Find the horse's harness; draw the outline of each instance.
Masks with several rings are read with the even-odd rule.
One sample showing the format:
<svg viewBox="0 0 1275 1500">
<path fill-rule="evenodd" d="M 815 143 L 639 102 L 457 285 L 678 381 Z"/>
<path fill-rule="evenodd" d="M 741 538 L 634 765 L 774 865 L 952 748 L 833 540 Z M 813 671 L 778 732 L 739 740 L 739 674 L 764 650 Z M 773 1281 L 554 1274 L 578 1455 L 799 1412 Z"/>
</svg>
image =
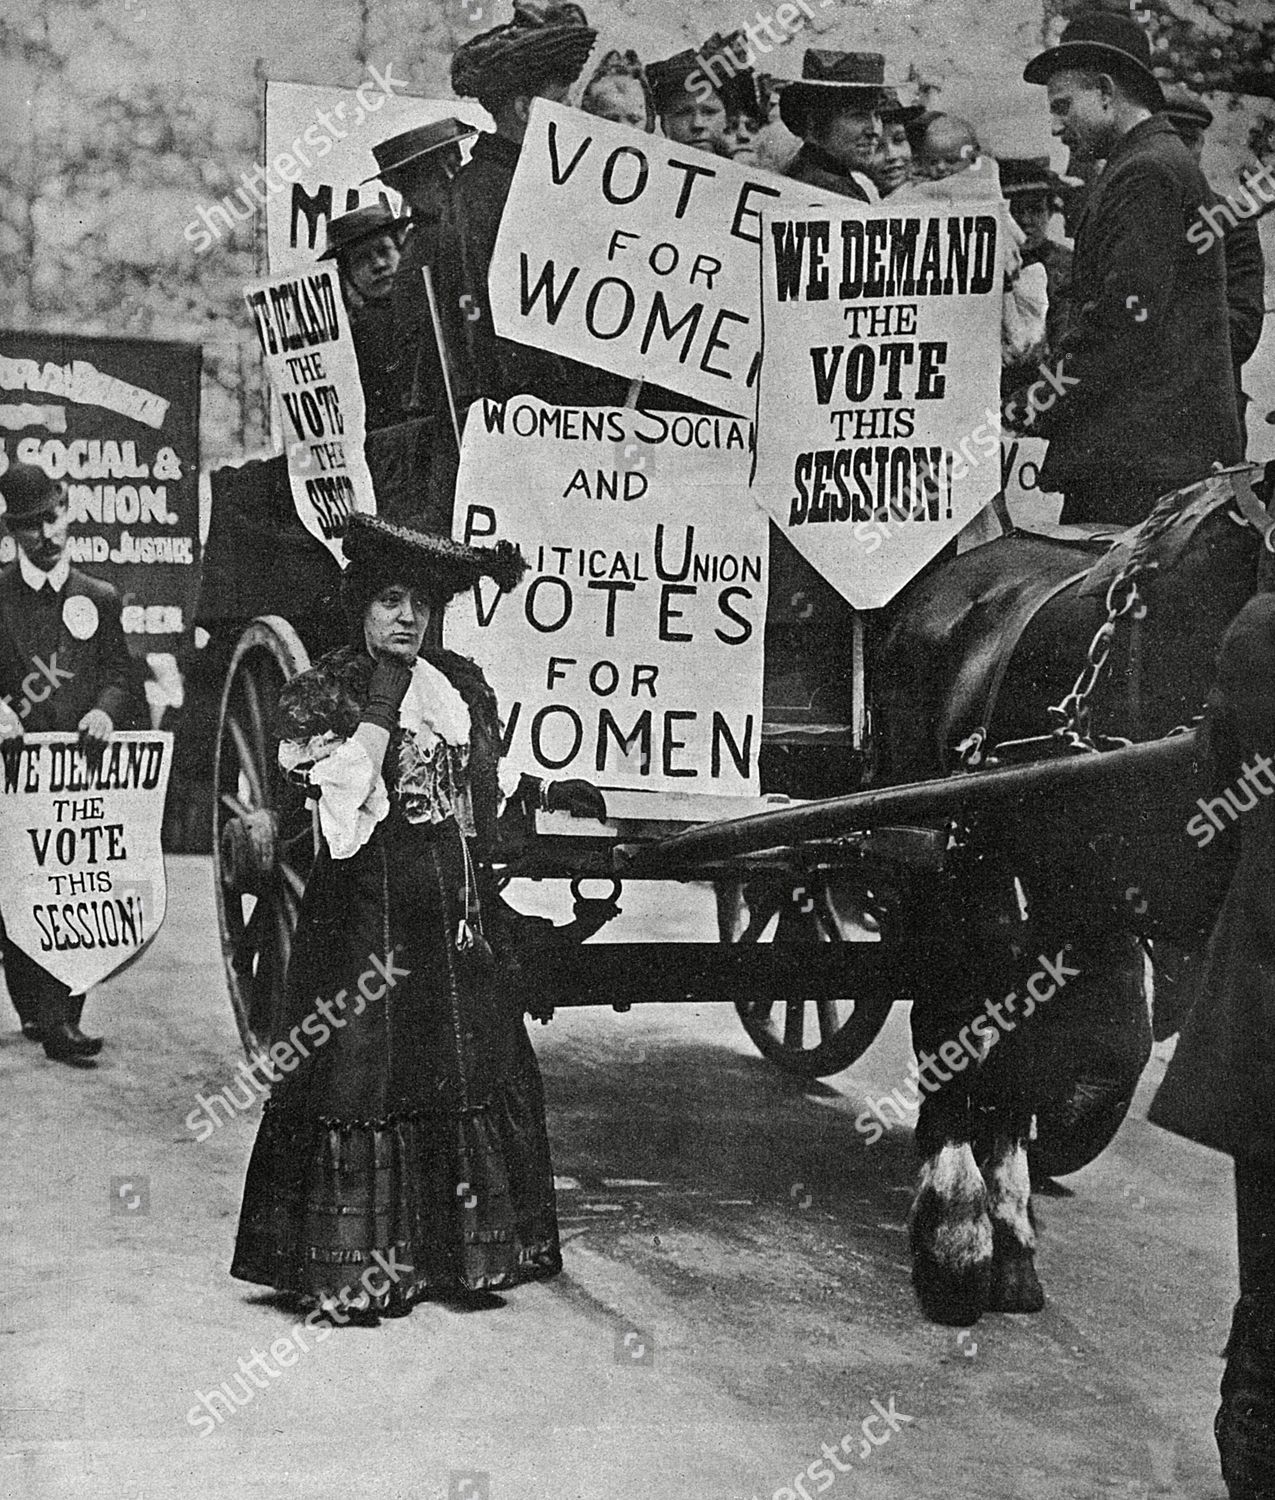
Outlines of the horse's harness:
<svg viewBox="0 0 1275 1500">
<path fill-rule="evenodd" d="M 1105 674 L 1120 620 L 1130 619 L 1130 709 L 1135 726 L 1140 717 L 1142 623 L 1149 607 L 1139 588 L 1147 579 L 1171 566 L 1183 554 L 1204 519 L 1224 504 L 1235 504 L 1231 517 L 1238 525 L 1251 525 L 1263 539 L 1265 557 L 1275 558 L 1275 497 L 1269 514 L 1253 490 L 1252 475 L 1261 465 L 1246 463 L 1223 468 L 1203 480 L 1163 497 L 1149 516 L 1110 550 L 1100 561 L 1062 580 L 1043 594 L 1031 597 L 1007 624 L 999 658 L 990 677 L 981 724 L 955 747 L 960 770 L 974 770 L 984 763 L 988 735 L 1000 689 L 1022 635 L 1043 608 L 1062 593 L 1109 566 L 1123 553 L 1105 594 L 1106 617 L 1090 641 L 1084 665 L 1069 692 L 1047 711 L 1054 722 L 1048 736 L 1056 753 L 1099 753 L 1092 729 L 1092 700 Z M 1262 567 L 1258 587 L 1275 587 L 1275 563 Z M 1107 746 L 1130 742 L 1107 737 Z"/>
</svg>

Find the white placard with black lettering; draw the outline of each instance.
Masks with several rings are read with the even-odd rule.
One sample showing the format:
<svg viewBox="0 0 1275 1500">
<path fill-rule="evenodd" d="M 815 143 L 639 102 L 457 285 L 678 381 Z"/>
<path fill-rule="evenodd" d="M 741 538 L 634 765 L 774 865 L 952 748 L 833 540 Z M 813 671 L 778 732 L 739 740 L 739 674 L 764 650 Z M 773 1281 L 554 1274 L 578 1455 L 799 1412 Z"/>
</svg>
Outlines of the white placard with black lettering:
<svg viewBox="0 0 1275 1500">
<path fill-rule="evenodd" d="M 376 513 L 375 495 L 364 452 L 366 408 L 349 321 L 334 268 L 328 263 L 303 273 L 278 277 L 246 287 L 244 293 L 278 402 L 294 502 L 303 525 L 343 563 L 342 538 L 350 513 Z"/>
<path fill-rule="evenodd" d="M 800 206 L 811 201 L 811 189 L 538 98 L 534 103 L 490 270 L 489 296 L 498 334 L 633 379 L 642 379 L 751 418 L 760 339 L 757 253 L 763 205 Z"/>
<path fill-rule="evenodd" d="M 880 608 L 986 505 L 999 488 L 999 397 L 1003 230 L 995 179 L 966 179 L 950 203 L 921 202 L 806 210 L 800 214 L 766 211 L 762 260 L 764 351 L 759 387 L 757 464 L 752 493 L 806 559 L 857 608 Z"/>
<path fill-rule="evenodd" d="M 166 887 L 160 835 L 172 754 L 172 734 L 159 731 L 116 732 L 98 762 L 90 761 L 74 733 L 28 734 L 0 763 L 0 910 L 9 939 L 76 994 L 105 979 L 142 950 L 155 937 L 166 912 Z"/>
<path fill-rule="evenodd" d="M 507 538 L 519 544 L 531 567 L 518 592 L 502 598 L 488 580 L 450 607 L 445 643 L 480 662 L 496 690 L 514 763 L 543 778 L 584 777 L 601 786 L 653 791 L 757 796 L 769 525 L 747 494 L 751 424 L 741 419 L 608 408 L 562 408 L 519 397 L 506 403 L 476 402 L 469 412 L 457 490 L 454 535 L 480 545 Z"/>
</svg>

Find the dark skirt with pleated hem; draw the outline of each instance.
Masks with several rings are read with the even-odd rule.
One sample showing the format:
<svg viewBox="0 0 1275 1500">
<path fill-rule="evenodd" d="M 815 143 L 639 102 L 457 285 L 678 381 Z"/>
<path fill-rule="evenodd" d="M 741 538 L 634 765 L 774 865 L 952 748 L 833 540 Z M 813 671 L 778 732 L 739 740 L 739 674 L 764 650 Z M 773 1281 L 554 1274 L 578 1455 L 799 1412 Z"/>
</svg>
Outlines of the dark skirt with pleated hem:
<svg viewBox="0 0 1275 1500">
<path fill-rule="evenodd" d="M 503 991 L 485 943 L 456 944 L 467 874 L 456 826 L 421 830 L 392 817 L 351 860 L 336 862 L 321 853 L 307 889 L 289 976 L 289 1011 L 283 1029 L 306 1058 L 271 1090 L 249 1164 L 231 1275 L 308 1298 L 331 1298 L 380 1311 L 400 1311 L 427 1296 L 499 1291 L 558 1273 L 561 1262 L 542 1080 L 521 1012 Z M 382 956 L 395 981 L 370 1004 L 354 999 L 372 953 Z M 322 997 L 330 1025 L 311 1025 Z"/>
<path fill-rule="evenodd" d="M 509 1083 L 488 1108 L 458 1118 L 438 1113 L 363 1123 L 293 1118 L 267 1105 L 246 1180 L 241 1223 L 231 1270 L 233 1277 L 301 1295 L 362 1301 L 366 1289 L 373 1310 L 402 1306 L 432 1295 L 508 1289 L 520 1283 L 555 1276 L 562 1265 L 538 1087 Z"/>
</svg>

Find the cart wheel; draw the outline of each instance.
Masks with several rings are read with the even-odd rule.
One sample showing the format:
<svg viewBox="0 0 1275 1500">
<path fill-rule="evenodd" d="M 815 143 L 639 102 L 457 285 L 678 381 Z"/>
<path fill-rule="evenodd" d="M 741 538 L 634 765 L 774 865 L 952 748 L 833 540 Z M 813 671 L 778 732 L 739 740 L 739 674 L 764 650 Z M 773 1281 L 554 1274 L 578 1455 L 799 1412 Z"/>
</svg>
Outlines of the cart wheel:
<svg viewBox="0 0 1275 1500">
<path fill-rule="evenodd" d="M 214 756 L 214 804 L 213 851 L 220 936 L 232 1006 L 243 1045 L 250 1054 L 274 1039 L 283 1001 L 285 977 L 301 899 L 318 844 L 313 808 L 277 769 L 277 738 L 271 731 L 271 717 L 282 686 L 309 666 L 308 653 L 292 626 L 278 616 L 255 619 L 242 634 L 228 667 L 221 700 Z"/>
<path fill-rule="evenodd" d="M 819 874 L 802 886 L 770 879 L 718 885 L 718 915 L 723 942 L 885 942 L 893 915 L 901 905 L 901 892 L 885 871 L 865 865 L 854 870 Z M 764 996 L 736 1001 L 736 1009 L 750 1038 L 765 1057 L 789 1072 L 807 1078 L 827 1077 L 843 1070 L 864 1053 L 882 1029 L 894 1002 L 890 996 L 801 999 Z M 807 1009 L 813 1009 L 813 1026 L 808 1024 Z"/>
</svg>

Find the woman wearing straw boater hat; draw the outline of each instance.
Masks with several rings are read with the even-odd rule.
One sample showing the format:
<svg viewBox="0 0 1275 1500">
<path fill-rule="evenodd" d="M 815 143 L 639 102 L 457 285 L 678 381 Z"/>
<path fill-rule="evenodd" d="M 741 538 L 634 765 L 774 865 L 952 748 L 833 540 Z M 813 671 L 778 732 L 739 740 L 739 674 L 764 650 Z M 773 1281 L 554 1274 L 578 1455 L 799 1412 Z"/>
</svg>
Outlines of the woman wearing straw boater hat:
<svg viewBox="0 0 1275 1500">
<path fill-rule="evenodd" d="M 434 393 L 441 382 L 441 370 L 422 270 L 433 265 L 439 227 L 451 184 L 462 163 L 462 144 L 478 133 L 476 128 L 453 116 L 421 126 L 416 126 L 372 146 L 379 171 L 368 182 L 379 180 L 399 195 L 410 212 L 390 304 L 392 332 L 390 353 L 395 382 L 393 421 L 433 412 Z"/>
<path fill-rule="evenodd" d="M 499 400 L 523 392 L 563 405 L 612 404 L 622 399 L 624 383 L 590 368 L 495 336 L 488 296 L 488 272 L 534 99 L 541 98 L 561 104 L 584 69 L 597 37 L 579 5 L 516 0 L 513 21 L 472 38 L 455 52 L 450 73 L 456 95 L 476 99 L 491 113 L 497 129 L 479 136 L 468 164 L 458 174 L 448 200 L 446 222 L 439 237 L 438 276 L 459 414 L 480 394 Z"/>
<path fill-rule="evenodd" d="M 1220 243 L 1200 254 L 1186 232 L 1210 201 L 1207 182 L 1166 115 L 1146 32 L 1129 16 L 1096 11 L 1078 15 L 1065 27 L 1060 42 L 1028 62 L 1023 78 L 1047 89 L 1053 132 L 1067 147 L 1107 163 L 1092 187 L 1075 242 L 1070 324 L 1055 392 L 1029 409 L 1022 425 L 1050 441 L 1039 484 L 1064 493 L 1063 521 L 1130 525 L 1146 517 L 1158 497 L 1239 459 L 1241 448 L 1229 343 L 1224 261 Z"/>
<path fill-rule="evenodd" d="M 1256 221 L 1224 212 L 1220 214 L 1225 267 L 1232 364 L 1238 402 L 1242 441 L 1246 444 L 1245 412 L 1249 399 L 1242 389 L 1243 367 L 1253 355 L 1261 338 L 1265 313 L 1265 261 Z M 1206 132 L 1213 121 L 1213 113 L 1203 101 L 1182 87 L 1166 90 L 1166 114 L 1197 163 L 1201 165 Z M 1210 185 L 1212 207 L 1223 203 L 1223 197 Z M 1197 240 L 1213 237 L 1207 234 L 1197 234 Z"/>
<path fill-rule="evenodd" d="M 809 48 L 803 58 L 802 79 L 785 84 L 780 95 L 780 113 L 784 124 L 804 142 L 785 175 L 824 191 L 872 203 L 879 195 L 870 175 L 882 130 L 881 109 L 888 99 L 884 81 L 884 58 L 880 53 L 840 52 Z"/>
<path fill-rule="evenodd" d="M 350 640 L 286 685 L 278 700 L 279 766 L 316 804 L 322 846 L 305 889 L 286 977 L 284 1012 L 270 1056 L 276 1073 L 249 1164 L 231 1275 L 293 1294 L 319 1319 L 341 1325 L 403 1314 L 426 1295 L 494 1302 L 490 1294 L 559 1272 L 561 1262 L 542 1085 L 509 958 L 492 926 L 497 900 L 489 869 L 501 801 L 604 817 L 602 794 L 584 781 L 544 783 L 500 768 L 501 725 L 494 697 L 481 670 L 466 657 L 423 646 L 428 628 L 450 600 L 486 576 L 507 592 L 517 586 L 526 564 L 512 543 L 481 549 L 358 514 L 349 520 L 340 595 Z"/>
<path fill-rule="evenodd" d="M 398 402 L 396 372 L 398 349 L 392 303 L 396 274 L 400 265 L 400 245 L 410 220 L 395 216 L 385 203 L 377 201 L 328 221 L 325 248 L 319 260 L 335 260 L 340 274 L 342 291 L 349 316 L 366 406 L 366 426 L 369 431 L 404 419 Z"/>
</svg>

